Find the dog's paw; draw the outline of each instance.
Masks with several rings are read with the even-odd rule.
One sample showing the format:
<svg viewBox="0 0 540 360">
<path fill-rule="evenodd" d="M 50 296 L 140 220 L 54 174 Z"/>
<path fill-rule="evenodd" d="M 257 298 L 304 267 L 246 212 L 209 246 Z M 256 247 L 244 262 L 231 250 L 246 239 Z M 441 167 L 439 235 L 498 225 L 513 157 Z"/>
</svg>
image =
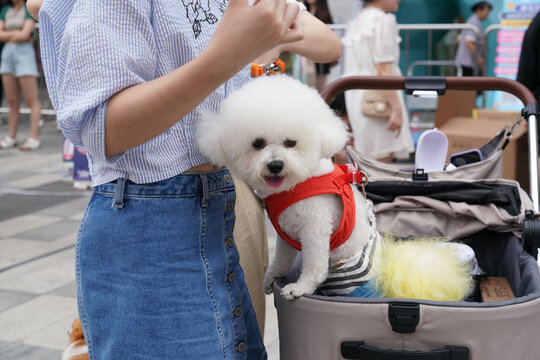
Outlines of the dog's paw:
<svg viewBox="0 0 540 360">
<path fill-rule="evenodd" d="M 273 282 L 275 281 L 275 277 L 267 274 L 264 279 L 263 286 L 263 287 L 265 294 L 269 295 L 273 293 Z"/>
<path fill-rule="evenodd" d="M 264 293 L 267 295 L 269 295 L 273 293 L 273 289 L 272 284 L 268 286 L 264 286 Z"/>
<path fill-rule="evenodd" d="M 312 289 L 297 283 L 291 283 L 293 284 L 289 284 L 282 288 L 281 295 L 288 300 L 292 300 L 296 298 L 301 296 L 306 293 L 312 293 L 313 291 Z"/>
</svg>

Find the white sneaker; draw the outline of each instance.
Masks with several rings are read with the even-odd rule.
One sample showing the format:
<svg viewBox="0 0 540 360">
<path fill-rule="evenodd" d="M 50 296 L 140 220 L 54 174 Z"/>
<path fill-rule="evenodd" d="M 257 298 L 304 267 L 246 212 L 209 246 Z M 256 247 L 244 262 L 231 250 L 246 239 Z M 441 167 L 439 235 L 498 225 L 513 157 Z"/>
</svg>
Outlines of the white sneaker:
<svg viewBox="0 0 540 360">
<path fill-rule="evenodd" d="M 16 140 L 8 136 L 7 136 L 2 140 L 0 140 L 0 149 L 6 149 L 13 148 L 17 146 L 17 144 Z"/>
</svg>

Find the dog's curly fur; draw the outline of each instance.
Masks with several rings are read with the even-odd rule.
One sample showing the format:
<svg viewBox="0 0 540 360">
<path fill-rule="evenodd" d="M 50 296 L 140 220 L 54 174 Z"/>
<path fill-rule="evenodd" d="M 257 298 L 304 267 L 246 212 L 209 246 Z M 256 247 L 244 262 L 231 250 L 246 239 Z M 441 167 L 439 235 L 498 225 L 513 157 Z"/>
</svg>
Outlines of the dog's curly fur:
<svg viewBox="0 0 540 360">
<path fill-rule="evenodd" d="M 289 190 L 297 184 L 310 178 L 333 172 L 332 156 L 343 148 L 349 136 L 344 122 L 335 115 L 315 90 L 287 76 L 259 77 L 231 95 L 224 101 L 218 113 L 204 113 L 197 134 L 197 141 L 202 152 L 215 164 L 225 166 L 254 189 L 262 197 Z M 353 187 L 356 203 L 356 223 L 350 238 L 342 245 L 330 252 L 329 245 L 331 235 L 338 227 L 342 214 L 342 202 L 337 196 L 330 194 L 316 196 L 299 201 L 288 208 L 279 216 L 278 223 L 285 233 L 302 244 L 303 260 L 301 274 L 297 282 L 284 286 L 282 294 L 286 299 L 292 299 L 306 293 L 313 293 L 327 278 L 329 265 L 350 258 L 364 247 L 374 229 L 368 222 L 366 202 L 357 189 Z M 276 245 L 276 253 L 265 275 L 264 286 L 266 292 L 271 293 L 274 279 L 285 275 L 293 264 L 298 252 L 280 239 Z"/>
</svg>

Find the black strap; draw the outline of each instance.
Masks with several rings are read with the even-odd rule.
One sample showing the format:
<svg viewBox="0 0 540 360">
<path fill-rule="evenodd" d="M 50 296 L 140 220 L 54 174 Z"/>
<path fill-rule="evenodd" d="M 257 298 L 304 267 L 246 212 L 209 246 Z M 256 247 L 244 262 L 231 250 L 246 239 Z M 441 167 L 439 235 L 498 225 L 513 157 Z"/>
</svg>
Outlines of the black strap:
<svg viewBox="0 0 540 360">
<path fill-rule="evenodd" d="M 469 360 L 469 349 L 465 347 L 446 346 L 444 349 L 425 351 L 411 351 L 389 350 L 368 346 L 362 341 L 355 342 L 353 341 L 348 341 L 341 344 L 341 356 L 346 359 L 369 360 Z"/>
</svg>

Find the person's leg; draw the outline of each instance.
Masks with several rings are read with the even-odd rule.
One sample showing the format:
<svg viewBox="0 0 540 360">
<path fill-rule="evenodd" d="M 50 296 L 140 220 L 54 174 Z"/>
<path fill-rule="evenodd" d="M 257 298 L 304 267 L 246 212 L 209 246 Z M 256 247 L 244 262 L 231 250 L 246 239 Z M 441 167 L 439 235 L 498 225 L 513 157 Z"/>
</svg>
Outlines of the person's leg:
<svg viewBox="0 0 540 360">
<path fill-rule="evenodd" d="M 41 118 L 41 107 L 38 96 L 38 91 L 37 78 L 34 76 L 21 76 L 19 79 L 19 83 L 26 103 L 27 103 L 30 108 L 30 137 L 34 139 L 38 140 L 39 136 L 39 122 Z"/>
<path fill-rule="evenodd" d="M 0 103 L 1 101 L 1 100 L 4 94 L 3 86 L 0 86 Z M 0 54 L 2 51 L 5 43 L 1 42 L 0 43 Z"/>
<path fill-rule="evenodd" d="M 472 67 L 462 66 L 462 76 L 473 76 L 474 71 Z"/>
<path fill-rule="evenodd" d="M 15 140 L 20 116 L 19 110 L 20 100 L 20 91 L 19 84 L 16 77 L 12 74 L 2 74 L 2 82 L 4 89 L 5 94 L 9 109 L 8 114 L 8 127 L 9 131 L 8 136 Z"/>
</svg>

